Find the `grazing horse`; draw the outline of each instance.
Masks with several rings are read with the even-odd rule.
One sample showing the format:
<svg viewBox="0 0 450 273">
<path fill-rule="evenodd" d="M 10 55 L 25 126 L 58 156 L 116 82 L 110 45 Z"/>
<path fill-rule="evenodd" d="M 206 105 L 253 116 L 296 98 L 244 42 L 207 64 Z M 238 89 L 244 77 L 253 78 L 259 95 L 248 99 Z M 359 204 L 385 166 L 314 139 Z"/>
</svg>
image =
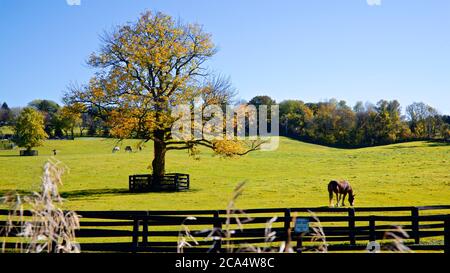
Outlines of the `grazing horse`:
<svg viewBox="0 0 450 273">
<path fill-rule="evenodd" d="M 329 197 L 330 207 L 332 206 L 333 194 L 336 194 L 336 200 L 337 198 L 336 206 L 339 206 L 339 203 L 342 199 L 342 206 L 345 206 L 345 199 L 348 193 L 349 197 L 348 200 L 350 204 L 350 206 L 353 206 L 356 194 L 353 193 L 353 189 L 348 181 L 336 181 L 332 180 L 334 181 L 329 182 L 328 187 Z"/>
<path fill-rule="evenodd" d="M 119 152 L 120 151 L 120 147 L 117 146 L 113 148 L 112 153 Z"/>
</svg>

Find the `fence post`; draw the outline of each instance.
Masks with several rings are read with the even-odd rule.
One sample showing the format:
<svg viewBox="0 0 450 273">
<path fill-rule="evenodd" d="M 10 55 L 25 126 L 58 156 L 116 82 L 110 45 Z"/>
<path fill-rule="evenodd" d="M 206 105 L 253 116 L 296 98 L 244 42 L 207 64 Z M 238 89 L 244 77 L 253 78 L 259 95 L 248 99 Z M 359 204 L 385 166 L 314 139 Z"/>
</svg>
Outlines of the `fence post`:
<svg viewBox="0 0 450 273">
<path fill-rule="evenodd" d="M 178 191 L 180 190 L 179 185 L 178 174 L 175 174 L 174 181 L 175 186 L 175 190 Z"/>
<path fill-rule="evenodd" d="M 373 242 L 376 241 L 376 233 L 375 220 L 375 216 L 371 215 L 369 218 L 369 241 Z"/>
<path fill-rule="evenodd" d="M 351 246 L 356 244 L 355 235 L 355 211 L 353 208 L 349 208 L 348 210 L 349 224 L 349 238 Z"/>
<path fill-rule="evenodd" d="M 155 186 L 157 179 L 157 178 L 152 175 L 148 175 L 147 177 L 146 175 L 146 188 L 147 186 L 146 190 L 149 190 L 156 189 L 156 184 Z"/>
<path fill-rule="evenodd" d="M 302 253 L 303 249 L 303 235 L 305 234 L 301 233 L 299 235 L 298 233 L 297 244 L 297 253 Z"/>
<path fill-rule="evenodd" d="M 415 243 L 416 244 L 420 244 L 419 224 L 419 210 L 417 207 L 413 207 L 411 210 L 412 222 L 412 233 Z"/>
<path fill-rule="evenodd" d="M 129 188 L 130 192 L 134 192 L 133 180 L 133 176 L 129 176 Z"/>
<path fill-rule="evenodd" d="M 215 230 L 216 235 L 215 236 L 216 238 L 214 239 L 213 246 L 214 252 L 221 252 L 222 238 L 222 223 L 220 220 L 219 215 L 219 211 L 215 211 L 213 215 L 214 219 L 213 223 L 214 221 L 213 227 Z"/>
<path fill-rule="evenodd" d="M 450 215 L 447 215 L 447 217 L 445 217 L 444 230 L 444 253 L 446 254 L 450 254 Z"/>
<path fill-rule="evenodd" d="M 132 253 L 136 253 L 138 247 L 139 235 L 138 236 L 139 230 L 139 221 L 136 217 L 133 222 L 133 228 L 132 237 L 133 235 L 132 242 Z"/>
<path fill-rule="evenodd" d="M 291 211 L 290 209 L 286 209 L 284 215 L 284 223 L 285 241 L 286 243 L 290 241 L 291 240 L 290 235 L 291 217 Z"/>
<path fill-rule="evenodd" d="M 148 219 L 144 219 L 146 220 L 143 220 L 143 231 L 142 238 L 143 238 L 142 240 L 143 246 L 147 246 L 148 242 Z"/>
</svg>

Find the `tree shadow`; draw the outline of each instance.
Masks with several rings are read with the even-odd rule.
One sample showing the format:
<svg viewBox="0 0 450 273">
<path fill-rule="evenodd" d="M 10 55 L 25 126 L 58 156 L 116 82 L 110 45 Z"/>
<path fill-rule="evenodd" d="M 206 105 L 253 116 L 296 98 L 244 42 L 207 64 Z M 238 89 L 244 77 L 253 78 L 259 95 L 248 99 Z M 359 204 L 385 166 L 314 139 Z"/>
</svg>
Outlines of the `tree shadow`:
<svg viewBox="0 0 450 273">
<path fill-rule="evenodd" d="M 139 192 L 130 192 L 128 188 L 117 188 L 115 189 L 95 189 L 79 190 L 62 192 L 61 197 L 68 199 L 74 199 L 103 196 L 114 195 L 131 195 L 135 196 L 148 194 L 149 193 L 166 194 L 170 194 L 184 192 L 197 192 L 197 189 L 190 189 L 186 191 L 179 191 L 181 192 L 173 191 L 161 191 Z"/>
<path fill-rule="evenodd" d="M 28 190 L 0 190 L 0 197 L 2 197 L 8 194 L 17 194 L 21 196 L 30 195 L 32 194 L 32 191 Z"/>
<path fill-rule="evenodd" d="M 398 145 L 387 148 L 389 149 L 411 149 L 415 148 L 434 147 L 443 147 L 450 146 L 450 142 L 441 141 L 437 140 L 431 140 L 424 142 L 427 144 L 425 145 L 420 145 L 402 146 Z"/>
<path fill-rule="evenodd" d="M 126 188 L 118 188 L 114 189 L 96 189 L 78 190 L 62 192 L 60 194 L 62 198 L 71 200 L 72 199 L 89 198 L 102 196 L 123 195 L 134 195 L 132 196 L 144 195 L 150 193 L 155 193 L 163 195 L 170 194 L 186 192 L 187 193 L 198 192 L 198 189 L 190 189 L 186 191 L 161 191 L 139 192 L 131 192 Z M 11 193 L 18 194 L 21 196 L 27 196 L 32 195 L 32 191 L 22 190 L 0 190 L 0 197 L 4 196 Z"/>
<path fill-rule="evenodd" d="M 401 149 L 411 149 L 425 147 L 429 147 L 427 146 L 412 145 L 410 146 L 401 146 L 395 145 L 397 146 L 387 147 L 389 149 L 396 149 L 394 150 Z"/>
<path fill-rule="evenodd" d="M 427 141 L 427 146 L 430 147 L 441 147 L 450 146 L 450 142 L 442 141 Z"/>
<path fill-rule="evenodd" d="M 131 192 L 127 189 L 123 188 L 124 189 L 96 189 L 78 190 L 62 192 L 60 197 L 67 199 L 74 199 L 90 197 L 102 195 L 102 196 L 107 195 L 128 194 Z"/>
</svg>

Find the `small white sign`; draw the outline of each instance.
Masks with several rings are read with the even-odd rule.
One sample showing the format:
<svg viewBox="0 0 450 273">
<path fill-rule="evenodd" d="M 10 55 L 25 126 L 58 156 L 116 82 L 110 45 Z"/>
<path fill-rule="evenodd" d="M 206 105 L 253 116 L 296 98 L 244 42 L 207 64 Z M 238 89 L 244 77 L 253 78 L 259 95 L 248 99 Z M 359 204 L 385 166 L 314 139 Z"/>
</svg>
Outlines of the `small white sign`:
<svg viewBox="0 0 450 273">
<path fill-rule="evenodd" d="M 307 218 L 297 218 L 296 221 L 294 231 L 296 233 L 305 233 L 309 232 L 309 219 Z"/>
</svg>

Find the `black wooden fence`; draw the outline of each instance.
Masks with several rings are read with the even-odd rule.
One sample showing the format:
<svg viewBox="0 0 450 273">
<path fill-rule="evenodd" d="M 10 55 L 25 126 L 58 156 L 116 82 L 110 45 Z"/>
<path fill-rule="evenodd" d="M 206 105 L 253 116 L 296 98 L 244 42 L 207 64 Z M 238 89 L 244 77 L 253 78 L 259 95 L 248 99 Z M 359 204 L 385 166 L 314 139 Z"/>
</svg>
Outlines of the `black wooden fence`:
<svg viewBox="0 0 450 273">
<path fill-rule="evenodd" d="M 169 173 L 158 179 L 155 179 L 152 175 L 148 174 L 142 175 L 135 175 L 129 176 L 129 188 L 130 192 L 138 192 L 161 191 L 178 191 L 185 190 L 189 189 L 190 183 L 190 179 L 189 175 L 185 174 L 175 173 Z"/>
<path fill-rule="evenodd" d="M 236 213 L 230 214 L 223 210 L 154 211 L 81 211 L 77 212 L 81 217 L 81 226 L 76 235 L 83 252 L 176 252 L 178 244 L 186 233 L 184 226 L 188 226 L 191 234 L 197 242 L 187 239 L 193 247 L 184 247 L 183 252 L 221 252 L 241 250 L 249 245 L 256 247 L 278 246 L 282 242 L 290 241 L 295 250 L 311 251 L 317 247 L 317 243 L 310 242 L 315 235 L 311 232 L 304 234 L 301 238 L 293 232 L 293 219 L 297 217 L 310 219 L 311 225 L 318 225 L 317 218 L 324 233 L 329 252 L 340 251 L 365 251 L 368 241 L 379 241 L 383 247 L 390 245 L 393 241 L 386 237 L 387 232 L 393 232 L 398 225 L 408 234 L 409 238 L 404 238 L 404 245 L 415 251 L 434 251 L 450 253 L 450 205 L 446 206 L 339 208 L 302 208 L 250 209 L 245 211 L 245 215 Z M 10 232 L 5 248 L 13 249 L 15 245 L 13 241 L 16 234 Z M 9 211 L 0 209 L 0 227 L 4 226 Z M 269 244 L 267 235 L 269 231 L 276 232 Z M 226 230 L 234 230 L 230 236 L 226 236 Z M 272 221 L 269 230 L 268 221 Z M 248 217 L 252 220 L 246 221 Z"/>
</svg>

